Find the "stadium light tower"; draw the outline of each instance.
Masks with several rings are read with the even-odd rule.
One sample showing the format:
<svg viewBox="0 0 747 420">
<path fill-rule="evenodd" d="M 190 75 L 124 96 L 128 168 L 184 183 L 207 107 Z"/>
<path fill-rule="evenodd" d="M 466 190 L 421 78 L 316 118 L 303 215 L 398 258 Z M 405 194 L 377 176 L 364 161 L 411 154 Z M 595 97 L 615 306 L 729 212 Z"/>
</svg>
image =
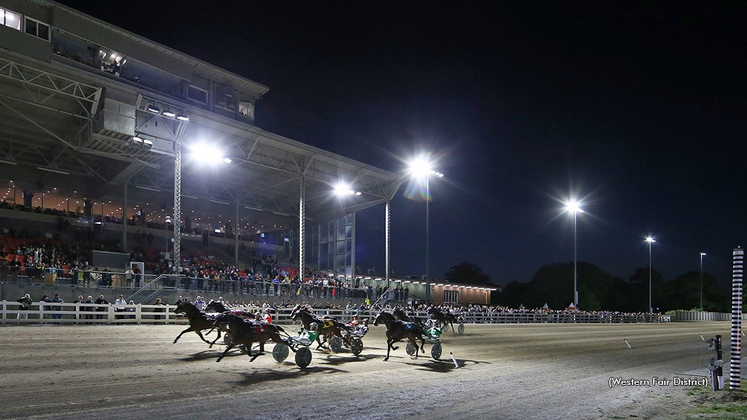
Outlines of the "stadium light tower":
<svg viewBox="0 0 747 420">
<path fill-rule="evenodd" d="M 431 285 L 429 271 L 429 213 L 430 191 L 430 179 L 431 175 L 441 178 L 445 175 L 432 169 L 431 164 L 426 158 L 419 158 L 409 163 L 410 168 L 409 169 L 411 174 L 414 178 L 421 179 L 425 177 L 426 216 L 426 256 L 425 265 L 426 287 L 426 305 L 430 304 L 431 299 Z"/>
<path fill-rule="evenodd" d="M 648 242 L 649 246 L 649 313 L 653 313 L 652 302 L 652 244 L 657 241 L 652 237 L 650 236 L 646 238 L 646 242 Z"/>
<path fill-rule="evenodd" d="M 578 309 L 578 300 L 577 277 L 577 213 L 584 213 L 584 210 L 580 208 L 579 203 L 574 200 L 570 200 L 566 205 L 566 210 L 573 213 L 574 219 L 574 291 L 573 295 L 574 303 L 575 308 Z"/>
<path fill-rule="evenodd" d="M 700 252 L 700 306 L 701 310 L 704 310 L 703 303 L 703 256 L 707 255 L 704 252 Z"/>
</svg>

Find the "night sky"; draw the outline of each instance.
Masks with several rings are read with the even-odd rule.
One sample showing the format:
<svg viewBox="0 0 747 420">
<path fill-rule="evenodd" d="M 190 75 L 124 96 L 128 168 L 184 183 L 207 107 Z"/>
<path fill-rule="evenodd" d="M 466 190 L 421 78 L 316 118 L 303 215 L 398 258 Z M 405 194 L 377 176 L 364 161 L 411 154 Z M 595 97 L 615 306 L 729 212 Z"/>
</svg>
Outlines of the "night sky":
<svg viewBox="0 0 747 420">
<path fill-rule="evenodd" d="M 422 150 L 431 152 L 445 178 L 432 180 L 430 210 L 431 274 L 441 279 L 449 267 L 465 261 L 477 265 L 496 282 L 527 281 L 541 265 L 573 261 L 573 221 L 560 203 L 571 196 L 577 196 L 586 212 L 578 217 L 578 258 L 625 279 L 649 262 L 645 235 L 654 235 L 653 266 L 668 280 L 699 268 L 700 252 L 706 252 L 704 271 L 730 283 L 732 248 L 747 245 L 745 207 L 747 203 L 745 129 L 745 20 L 747 10 L 742 2 L 433 2 L 285 2 L 156 2 L 150 1 L 104 2 L 98 1 L 61 1 L 85 13 L 270 87 L 270 92 L 257 103 L 257 125 L 266 130 L 395 172 L 405 172 L 405 160 Z M 403 197 L 404 187 L 392 205 L 392 264 L 396 276 L 425 272 L 425 201 Z M 383 272 L 383 205 L 358 214 L 359 264 Z"/>
</svg>

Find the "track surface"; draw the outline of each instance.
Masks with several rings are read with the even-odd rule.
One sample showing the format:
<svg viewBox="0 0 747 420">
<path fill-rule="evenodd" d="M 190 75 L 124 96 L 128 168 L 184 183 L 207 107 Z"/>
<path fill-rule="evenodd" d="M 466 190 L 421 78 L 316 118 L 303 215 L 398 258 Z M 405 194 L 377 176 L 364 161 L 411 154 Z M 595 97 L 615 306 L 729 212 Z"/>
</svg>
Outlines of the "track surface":
<svg viewBox="0 0 747 420">
<path fill-rule="evenodd" d="M 215 362 L 224 346 L 209 348 L 193 333 L 185 334 L 176 345 L 171 342 L 185 326 L 116 325 L 112 326 L 0 326 L 0 418 L 111 419 L 162 418 L 279 419 L 331 418 L 338 419 L 419 419 L 504 418 L 508 419 L 609 418 L 634 414 L 641 418 L 677 418 L 676 411 L 689 386 L 609 386 L 609 377 L 636 379 L 691 377 L 677 374 L 704 367 L 712 354 L 697 334 L 709 337 L 719 333 L 725 337 L 724 350 L 728 349 L 729 323 L 691 323 L 590 325 L 572 324 L 504 325 L 467 325 L 465 334 L 445 333 L 442 337 L 444 354 L 439 362 L 430 359 L 430 344 L 426 344 L 427 356 L 413 360 L 406 354 L 403 342 L 387 363 L 382 360 L 386 350 L 383 326 L 373 327 L 364 339 L 365 349 L 358 359 L 345 350 L 338 355 L 314 351 L 310 367 L 302 371 L 292 363 L 292 357 L 278 365 L 269 353 L 250 363 L 248 357 L 235 350 L 220 363 Z M 460 366 L 457 370 L 448 355 L 452 351 Z M 623 337 L 634 347 L 630 350 Z"/>
</svg>

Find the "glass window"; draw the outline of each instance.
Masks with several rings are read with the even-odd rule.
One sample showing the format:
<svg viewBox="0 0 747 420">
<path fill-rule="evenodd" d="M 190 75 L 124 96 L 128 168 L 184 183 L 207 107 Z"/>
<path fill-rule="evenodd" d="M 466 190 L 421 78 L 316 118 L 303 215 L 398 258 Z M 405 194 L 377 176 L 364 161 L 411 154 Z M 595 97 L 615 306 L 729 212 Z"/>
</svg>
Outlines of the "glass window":
<svg viewBox="0 0 747 420">
<path fill-rule="evenodd" d="M 25 20 L 25 33 L 34 36 L 38 37 L 47 41 L 49 41 L 49 26 L 42 22 L 26 17 Z"/>
<path fill-rule="evenodd" d="M 254 118 L 253 111 L 254 113 L 254 108 L 252 103 L 248 102 L 240 102 L 239 105 L 239 112 L 244 116 L 252 119 Z"/>
<path fill-rule="evenodd" d="M 21 15 L 4 9 L 0 9 L 0 25 L 6 26 L 16 30 L 21 30 Z"/>
<path fill-rule="evenodd" d="M 205 104 L 207 104 L 208 100 L 208 94 L 206 90 L 197 87 L 192 85 L 188 85 L 186 94 L 188 99 Z"/>
</svg>

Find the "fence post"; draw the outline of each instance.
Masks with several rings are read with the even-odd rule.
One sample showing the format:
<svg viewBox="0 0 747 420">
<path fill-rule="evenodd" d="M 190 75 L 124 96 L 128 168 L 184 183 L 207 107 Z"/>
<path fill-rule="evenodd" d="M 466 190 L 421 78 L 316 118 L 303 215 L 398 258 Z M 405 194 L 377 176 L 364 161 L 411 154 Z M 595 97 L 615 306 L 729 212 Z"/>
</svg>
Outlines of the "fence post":
<svg viewBox="0 0 747 420">
<path fill-rule="evenodd" d="M 733 276 L 732 299 L 732 316 L 731 337 L 730 350 L 731 354 L 730 373 L 730 389 L 740 389 L 741 363 L 741 317 L 742 313 L 743 279 L 743 269 L 744 251 L 738 246 L 733 252 Z"/>
</svg>

